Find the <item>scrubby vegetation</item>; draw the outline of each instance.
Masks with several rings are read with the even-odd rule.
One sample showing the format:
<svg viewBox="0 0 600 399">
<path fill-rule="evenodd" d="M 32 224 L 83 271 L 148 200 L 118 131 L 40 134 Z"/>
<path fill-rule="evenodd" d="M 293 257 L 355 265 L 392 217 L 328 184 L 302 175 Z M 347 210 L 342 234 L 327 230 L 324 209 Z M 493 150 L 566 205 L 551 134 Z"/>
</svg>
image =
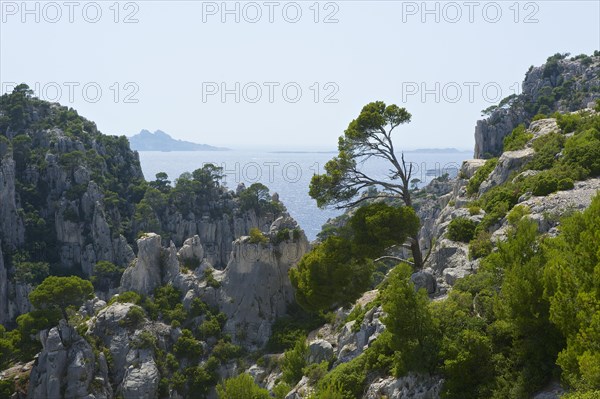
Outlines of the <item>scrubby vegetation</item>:
<svg viewBox="0 0 600 399">
<path fill-rule="evenodd" d="M 477 225 L 477 223 L 467 218 L 460 217 L 454 219 L 449 223 L 448 228 L 447 235 L 450 240 L 463 242 L 468 243 L 473 239 Z"/>
<path fill-rule="evenodd" d="M 296 267 L 290 269 L 290 279 L 296 290 L 296 299 L 299 304 L 309 311 L 327 310 L 337 306 L 350 304 L 369 288 L 374 268 L 373 259 L 384 254 L 387 247 L 401 244 L 418 229 L 419 223 L 418 218 L 412 208 L 390 206 L 380 201 L 358 209 L 350 219 L 346 227 L 337 231 L 336 235 L 331 235 L 302 258 Z"/>
<path fill-rule="evenodd" d="M 522 124 L 516 128 L 508 135 L 504 139 L 503 143 L 504 147 L 504 151 L 513 151 L 523 149 L 528 141 L 533 137 L 533 134 L 527 132 L 524 125 Z"/>
<path fill-rule="evenodd" d="M 539 237 L 536 223 L 524 217 L 526 209 L 515 211 L 511 219 L 514 225 L 509 232 L 507 241 L 499 243 L 496 251 L 483 256 L 479 272 L 459 280 L 446 300 L 430 302 L 423 290 L 416 292 L 410 280 L 411 268 L 401 264 L 394 269 L 383 290 L 381 303 L 388 316 L 383 320 L 387 329 L 362 355 L 333 369 L 322 378 L 315 397 L 320 398 L 326 387 L 337 387 L 340 398 L 359 398 L 370 373 L 401 376 L 410 371 L 441 375 L 444 379 L 443 398 L 527 398 L 558 374 L 578 393 L 568 397 L 595 397 L 600 389 L 599 349 L 600 337 L 597 333 L 597 306 L 600 302 L 595 275 L 599 260 L 598 243 L 600 239 L 600 195 L 586 211 L 562 219 L 560 236 L 553 238 Z"/>
<path fill-rule="evenodd" d="M 469 195 L 473 195 L 477 193 L 481 184 L 489 175 L 493 171 L 497 164 L 498 160 L 497 158 L 491 158 L 493 159 L 488 159 L 484 165 L 476 171 L 472 178 L 469 181 L 467 185 L 467 192 Z"/>
</svg>

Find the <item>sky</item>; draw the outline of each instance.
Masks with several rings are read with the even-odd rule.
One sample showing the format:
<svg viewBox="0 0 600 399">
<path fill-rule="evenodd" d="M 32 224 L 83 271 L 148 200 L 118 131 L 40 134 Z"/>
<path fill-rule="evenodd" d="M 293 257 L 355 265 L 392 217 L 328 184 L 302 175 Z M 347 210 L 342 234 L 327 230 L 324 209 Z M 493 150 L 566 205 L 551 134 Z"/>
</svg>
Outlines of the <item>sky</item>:
<svg viewBox="0 0 600 399">
<path fill-rule="evenodd" d="M 521 83 L 530 65 L 540 65 L 554 53 L 589 54 L 600 48 L 600 1 L 460 1 L 456 2 L 368 1 L 259 1 L 255 2 L 219 1 L 85 1 L 29 2 L 1 0 L 0 5 L 0 73 L 1 93 L 10 92 L 16 83 L 26 82 L 38 97 L 75 108 L 82 115 L 96 122 L 102 133 L 131 136 L 143 129 L 164 131 L 179 139 L 234 148 L 335 149 L 338 137 L 365 104 L 379 100 L 405 107 L 412 115 L 412 121 L 395 133 L 402 149 L 448 147 L 472 150 L 474 129 L 482 110 L 511 94 L 520 92 Z"/>
</svg>

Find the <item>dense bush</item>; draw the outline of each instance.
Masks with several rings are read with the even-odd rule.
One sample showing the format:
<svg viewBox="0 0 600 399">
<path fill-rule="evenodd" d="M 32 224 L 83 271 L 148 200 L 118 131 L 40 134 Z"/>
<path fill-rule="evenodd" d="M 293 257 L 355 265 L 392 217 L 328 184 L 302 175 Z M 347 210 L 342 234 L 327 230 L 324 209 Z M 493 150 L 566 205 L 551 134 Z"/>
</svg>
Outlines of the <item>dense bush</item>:
<svg viewBox="0 0 600 399">
<path fill-rule="evenodd" d="M 468 182 L 467 187 L 467 194 L 472 195 L 476 194 L 478 191 L 480 186 L 487 178 L 497 165 L 498 158 L 492 158 L 487 160 L 483 166 L 478 169 Z"/>
<path fill-rule="evenodd" d="M 447 233 L 448 238 L 454 241 L 458 241 L 462 242 L 467 243 L 473 239 L 477 225 L 477 223 L 467 218 L 461 217 L 457 217 L 450 222 L 448 226 Z"/>
<path fill-rule="evenodd" d="M 140 295 L 136 292 L 132 291 L 127 291 L 114 296 L 110 299 L 110 300 L 108 304 L 110 305 L 117 302 L 120 303 L 127 303 L 140 304 L 142 299 Z"/>
<path fill-rule="evenodd" d="M 125 317 L 121 320 L 119 322 L 120 325 L 126 327 L 134 329 L 138 327 L 146 318 L 146 314 L 142 308 L 138 306 L 132 306 L 128 311 Z"/>
<path fill-rule="evenodd" d="M 260 231 L 260 229 L 254 227 L 250 229 L 249 234 L 250 237 L 249 242 L 253 244 L 264 244 L 268 243 L 269 239 Z"/>
<path fill-rule="evenodd" d="M 316 394 L 316 398 L 321 399 L 353 399 L 361 397 L 363 392 L 367 374 L 366 363 L 366 358 L 363 354 L 348 362 L 340 364 L 336 367 L 321 380 Z"/>
<path fill-rule="evenodd" d="M 46 279 L 29 294 L 29 298 L 33 306 L 37 309 L 41 310 L 48 309 L 61 311 L 64 318 L 67 319 L 67 308 L 77 308 L 82 305 L 84 301 L 93 297 L 93 285 L 88 281 L 75 276 L 65 277 L 50 276 Z"/>
<path fill-rule="evenodd" d="M 102 291 L 106 291 L 111 288 L 119 286 L 121 277 L 124 271 L 124 268 L 116 266 L 112 262 L 104 261 L 100 261 L 95 264 L 91 281 L 95 288 Z"/>
<path fill-rule="evenodd" d="M 416 290 L 410 278 L 413 270 L 406 264 L 400 264 L 389 273 L 388 284 L 382 295 L 382 308 L 387 313 L 383 321 L 391 335 L 391 348 L 394 352 L 393 370 L 394 376 L 401 376 L 410 371 L 425 372 L 433 371 L 437 362 L 438 329 L 429 308 L 429 299 L 424 289 Z"/>
<path fill-rule="evenodd" d="M 306 366 L 306 357 L 308 354 L 308 348 L 305 342 L 306 338 L 301 336 L 296 342 L 293 348 L 285 352 L 281 362 L 282 378 L 285 382 L 293 386 L 303 377 L 303 371 Z"/>
<path fill-rule="evenodd" d="M 600 176 L 600 130 L 595 128 L 591 128 L 577 133 L 565 142 L 564 155 L 564 162 L 568 165 L 575 165 L 584 168 L 589 176 Z"/>
<path fill-rule="evenodd" d="M 254 381 L 250 375 L 244 373 L 235 377 L 227 379 L 217 386 L 217 394 L 220 399 L 270 399 L 271 397 L 266 389 L 260 388 Z"/>
<path fill-rule="evenodd" d="M 49 275 L 49 264 L 46 262 L 38 262 L 18 261 L 14 263 L 15 271 L 15 278 L 17 282 L 34 285 L 39 284 Z"/>
<path fill-rule="evenodd" d="M 598 248 L 600 241 L 600 195 L 596 195 L 588 209 L 581 213 L 576 213 L 562 220 L 560 235 L 548 243 L 548 263 L 544 274 L 545 294 L 550 303 L 549 318 L 559 329 L 566 338 L 566 344 L 559 353 L 557 364 L 562 368 L 562 377 L 570 386 L 583 390 L 600 390 L 600 314 L 597 307 L 600 302 L 599 278 L 598 280 L 600 256 Z"/>
<path fill-rule="evenodd" d="M 531 161 L 528 163 L 527 168 L 535 170 L 542 170 L 551 168 L 557 159 L 557 154 L 561 151 L 564 146 L 565 141 L 565 137 L 559 133 L 553 132 L 542 136 L 533 141 L 533 146 L 535 153 Z"/>
<path fill-rule="evenodd" d="M 522 124 L 516 128 L 508 135 L 504 138 L 503 145 L 503 151 L 513 151 L 523 149 L 527 143 L 533 136 L 533 134 L 527 132 L 524 125 Z"/>
<path fill-rule="evenodd" d="M 297 266 L 290 270 L 290 279 L 296 291 L 296 301 L 308 311 L 326 310 L 337 306 L 350 304 L 371 286 L 372 275 L 375 268 L 372 259 L 385 254 L 386 249 L 394 245 L 403 244 L 407 238 L 415 236 L 419 226 L 419 219 L 412 208 L 391 206 L 381 202 L 377 202 L 358 208 L 354 213 L 345 227 L 339 229 L 315 247 L 301 259 Z"/>
<path fill-rule="evenodd" d="M 254 210 L 257 215 L 268 213 L 277 213 L 283 210 L 282 204 L 278 202 L 273 201 L 268 188 L 264 185 L 260 183 L 254 183 L 246 189 L 241 192 L 239 197 L 240 199 L 241 210 L 244 211 Z"/>
<path fill-rule="evenodd" d="M 475 238 L 470 241 L 469 246 L 469 258 L 472 260 L 484 257 L 490 254 L 493 249 L 493 245 L 491 239 L 491 234 L 486 231 L 479 231 Z"/>
<path fill-rule="evenodd" d="M 296 301 L 306 309 L 312 311 L 325 310 L 336 306 L 348 304 L 354 301 L 365 291 L 369 288 L 373 269 L 372 263 L 365 260 L 357 260 L 352 258 L 352 242 L 347 239 L 335 236 L 331 236 L 308 253 L 304 255 L 296 267 L 292 268 L 289 273 L 292 284 L 296 289 Z"/>
<path fill-rule="evenodd" d="M 185 358 L 189 359 L 193 361 L 197 360 L 203 353 L 203 349 L 201 343 L 195 339 L 191 331 L 187 329 L 183 329 L 180 337 L 178 338 L 173 347 L 173 351 L 176 356 L 180 358 Z"/>
</svg>

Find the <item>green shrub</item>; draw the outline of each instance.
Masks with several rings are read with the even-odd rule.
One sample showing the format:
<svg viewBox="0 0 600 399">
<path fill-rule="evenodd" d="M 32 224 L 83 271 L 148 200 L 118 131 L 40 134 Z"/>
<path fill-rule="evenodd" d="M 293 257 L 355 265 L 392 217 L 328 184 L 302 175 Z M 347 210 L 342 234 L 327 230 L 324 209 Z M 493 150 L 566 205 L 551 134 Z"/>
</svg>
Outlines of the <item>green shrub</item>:
<svg viewBox="0 0 600 399">
<path fill-rule="evenodd" d="M 492 158 L 487 160 L 485 164 L 476 171 L 467 184 L 467 194 L 472 195 L 476 194 L 479 190 L 480 184 L 484 182 L 496 166 L 499 158 Z"/>
<path fill-rule="evenodd" d="M 217 386 L 217 394 L 219 399 L 270 399 L 271 397 L 266 389 L 261 388 L 256 384 L 251 376 L 245 373 L 232 378 L 227 379 Z"/>
<path fill-rule="evenodd" d="M 119 325 L 124 326 L 122 327 L 136 328 L 146 319 L 146 315 L 143 309 L 136 305 L 130 308 L 125 317 L 119 321 Z"/>
<path fill-rule="evenodd" d="M 472 204 L 468 206 L 468 208 L 469 214 L 473 216 L 476 215 L 480 214 L 481 210 L 481 209 L 479 206 Z"/>
<path fill-rule="evenodd" d="M 271 335 L 266 349 L 271 353 L 280 353 L 286 350 L 293 348 L 298 340 L 308 335 L 309 332 L 328 322 L 323 314 L 317 313 L 311 313 L 306 311 L 295 302 L 288 306 L 286 315 L 277 319 L 273 325 Z"/>
<path fill-rule="evenodd" d="M 517 128 L 513 129 L 511 133 L 505 137 L 503 143 L 504 146 L 503 151 L 513 151 L 523 149 L 527 143 L 533 136 L 533 134 L 527 132 L 524 125 L 520 124 Z"/>
<path fill-rule="evenodd" d="M 219 337 L 221 331 L 221 327 L 218 321 L 214 316 L 203 321 L 202 323 L 198 328 L 199 335 L 202 339 L 206 339 L 210 337 Z"/>
<path fill-rule="evenodd" d="M 10 399 L 15 391 L 15 385 L 14 381 L 8 380 L 0 380 L 0 399 Z M 0 136 L 1 139 L 4 136 Z"/>
<path fill-rule="evenodd" d="M 242 348 L 239 346 L 233 344 L 222 339 L 217 342 L 217 343 L 213 349 L 212 354 L 214 356 L 222 362 L 225 362 L 240 357 L 242 353 Z"/>
<path fill-rule="evenodd" d="M 253 244 L 264 244 L 268 243 L 269 239 L 257 228 L 255 227 L 250 229 L 249 234 L 250 238 L 249 242 Z"/>
<path fill-rule="evenodd" d="M 122 293 L 121 293 L 112 297 L 109 301 L 108 304 L 110 305 L 118 302 L 119 303 L 132 303 L 138 305 L 140 304 L 142 299 L 140 295 L 136 292 L 132 291 L 127 291 Z"/>
<path fill-rule="evenodd" d="M 397 377 L 404 375 L 410 371 L 419 372 L 431 372 L 437 362 L 438 330 L 429 306 L 429 299 L 424 289 L 416 291 L 413 283 L 410 279 L 413 271 L 409 265 L 402 263 L 392 269 L 388 278 L 388 284 L 382 292 L 382 307 L 386 315 L 382 320 L 391 335 L 390 347 L 394 352 L 392 374 Z"/>
<path fill-rule="evenodd" d="M 155 335 L 150 331 L 144 330 L 138 335 L 136 340 L 133 345 L 136 348 L 147 349 L 151 349 L 156 352 L 157 348 L 157 339 Z"/>
<path fill-rule="evenodd" d="M 469 244 L 469 258 L 473 260 L 484 257 L 490 254 L 493 249 L 493 245 L 491 239 L 491 234 L 486 231 L 479 231 L 477 235 Z"/>
<path fill-rule="evenodd" d="M 591 127 L 590 129 L 577 133 L 565 141 L 564 156 L 564 162 L 569 165 L 575 165 L 586 169 L 589 176 L 595 177 L 600 175 L 600 130 Z"/>
<path fill-rule="evenodd" d="M 556 161 L 557 154 L 561 151 L 565 143 L 565 138 L 561 133 L 552 132 L 542 136 L 533 141 L 533 146 L 535 153 L 531 161 L 528 164 L 526 168 L 536 170 L 543 170 L 551 168 Z"/>
<path fill-rule="evenodd" d="M 458 241 L 468 243 L 474 236 L 477 225 L 474 221 L 463 217 L 459 217 L 454 219 L 449 223 L 447 233 L 448 238 L 454 241 Z"/>
<path fill-rule="evenodd" d="M 90 279 L 95 288 L 102 291 L 106 291 L 111 288 L 119 285 L 121 277 L 125 269 L 115 265 L 111 262 L 105 261 L 99 261 L 95 265 L 91 279 Z"/>
<path fill-rule="evenodd" d="M 273 389 L 273 394 L 275 398 L 276 399 L 285 399 L 285 398 L 290 391 L 294 388 L 290 385 L 284 382 L 279 382 Z"/>
<path fill-rule="evenodd" d="M 281 369 L 283 373 L 282 380 L 291 385 L 295 385 L 303 377 L 303 371 L 306 366 L 306 357 L 308 353 L 308 347 L 305 342 L 305 336 L 296 341 L 294 348 L 285 352 L 281 364 Z"/>
<path fill-rule="evenodd" d="M 20 261 L 15 263 L 15 277 L 16 281 L 27 284 L 35 285 L 41 283 L 49 274 L 49 264 L 46 262 L 34 262 Z"/>
<path fill-rule="evenodd" d="M 199 298 L 195 297 L 191 302 L 189 316 L 192 317 L 197 317 L 207 313 L 209 309 L 208 305 Z"/>
<path fill-rule="evenodd" d="M 563 133 L 570 133 L 576 131 L 577 127 L 581 125 L 583 121 L 583 117 L 578 113 L 568 114 L 560 114 L 558 112 L 552 115 L 557 121 L 558 126 L 560 127 Z"/>
<path fill-rule="evenodd" d="M 593 390 L 589 391 L 582 391 L 569 393 L 564 395 L 560 396 L 560 399 L 600 399 L 600 390 Z"/>
<path fill-rule="evenodd" d="M 323 399 L 353 399 L 362 397 L 367 374 L 366 369 L 366 358 L 363 354 L 346 363 L 341 364 L 336 367 L 321 380 L 316 394 L 316 398 Z"/>
<path fill-rule="evenodd" d="M 574 183 L 572 179 L 568 178 L 565 178 L 560 180 L 559 179 L 557 187 L 559 191 L 569 190 L 574 188 Z"/>
<path fill-rule="evenodd" d="M 203 353 L 203 349 L 201 343 L 194 338 L 192 332 L 187 329 L 182 330 L 182 335 L 178 338 L 173 347 L 173 351 L 176 356 L 180 358 L 186 358 L 192 360 L 197 360 Z"/>
<path fill-rule="evenodd" d="M 536 178 L 533 183 L 532 188 L 532 194 L 536 196 L 545 196 L 554 192 L 558 190 L 558 179 L 548 174 L 540 174 L 535 176 Z"/>
<path fill-rule="evenodd" d="M 514 207 L 513 207 L 511 211 L 507 214 L 507 219 L 510 225 L 516 226 L 521 219 L 525 216 L 531 213 L 529 207 L 528 207 L 524 205 L 518 205 Z"/>
<path fill-rule="evenodd" d="M 310 385 L 314 385 L 320 381 L 327 373 L 329 366 L 329 362 L 323 361 L 324 362 L 310 364 L 303 369 L 303 374 L 308 378 Z"/>
<path fill-rule="evenodd" d="M 204 273 L 204 278 L 206 281 L 208 286 L 212 287 L 216 289 L 220 287 L 221 283 L 217 280 L 215 279 L 214 274 L 214 269 L 211 268 L 207 268 Z"/>
</svg>

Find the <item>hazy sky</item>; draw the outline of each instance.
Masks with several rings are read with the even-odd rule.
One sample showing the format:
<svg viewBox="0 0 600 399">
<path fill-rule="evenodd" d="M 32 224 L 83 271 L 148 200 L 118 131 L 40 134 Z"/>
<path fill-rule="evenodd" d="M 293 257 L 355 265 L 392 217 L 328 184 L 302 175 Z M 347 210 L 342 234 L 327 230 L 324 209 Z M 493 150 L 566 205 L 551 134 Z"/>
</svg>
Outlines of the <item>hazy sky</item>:
<svg viewBox="0 0 600 399">
<path fill-rule="evenodd" d="M 367 102 L 381 100 L 406 107 L 413 116 L 412 122 L 397 132 L 406 148 L 435 147 L 472 148 L 475 123 L 481 110 L 520 90 L 520 83 L 530 65 L 538 65 L 555 52 L 590 53 L 600 48 L 600 1 L 468 2 L 344 1 L 302 2 L 270 1 L 247 2 L 157 1 L 41 2 L 1 1 L 0 54 L 0 78 L 3 94 L 15 83 L 26 82 L 43 98 L 71 106 L 96 123 L 103 133 L 132 135 L 144 129 L 161 129 L 180 139 L 230 147 L 267 146 L 285 148 L 319 147 L 335 149 L 337 138 Z"/>
</svg>

